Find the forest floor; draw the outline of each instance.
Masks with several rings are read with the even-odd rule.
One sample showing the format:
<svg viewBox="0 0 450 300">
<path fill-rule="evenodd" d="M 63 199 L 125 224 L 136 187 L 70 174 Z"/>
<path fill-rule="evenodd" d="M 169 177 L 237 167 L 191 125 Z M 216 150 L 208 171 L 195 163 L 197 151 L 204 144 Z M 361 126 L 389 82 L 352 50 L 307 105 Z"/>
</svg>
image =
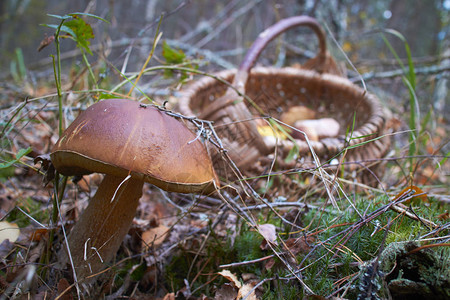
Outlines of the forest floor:
<svg viewBox="0 0 450 300">
<path fill-rule="evenodd" d="M 448 116 L 435 103 L 448 103 L 448 55 L 431 62 L 412 57 L 402 62 L 409 67 L 372 71 L 371 62 L 357 61 L 361 76 L 350 69 L 345 73 L 355 86 L 364 81 L 369 92 L 377 94 L 386 110 L 386 129 L 381 138 L 368 139 L 362 144 L 369 153 L 376 143 L 390 143 L 389 149 L 369 162 L 355 159 L 347 162 L 361 164 L 376 172 L 364 173 L 365 168 L 350 171 L 342 164 L 338 172 L 331 158 L 323 158 L 320 164 L 292 148 L 280 152 L 283 156 L 279 162 L 270 154 L 258 159 L 259 168 L 236 167 L 216 144 L 222 139 L 205 138 L 210 150 L 219 153 L 214 162 L 216 166 L 225 166 L 226 172 L 220 171 L 221 191 L 207 196 L 167 192 L 146 183 L 132 226 L 112 262 L 105 262 L 106 270 L 75 281 L 71 266 L 58 266 L 58 252 L 65 247 L 65 239 L 94 194 L 102 178 L 101 174 L 88 175 L 76 180 L 70 176 L 63 190 L 61 182 L 46 182 L 46 172 L 35 158 L 49 153 L 60 136 L 61 123 L 69 125 L 81 110 L 102 99 L 132 96 L 147 104 L 154 104 L 179 114 L 179 95 L 193 83 L 205 77 L 198 63 L 203 57 L 187 57 L 183 51 L 155 39 L 157 64 L 148 69 L 144 64 L 141 71 L 152 76 L 153 84 L 138 84 L 139 72 L 122 77 L 118 69 L 109 65 L 106 59 L 74 65 L 59 78 L 52 73 L 35 83 L 19 72 L 2 83 L 0 89 L 1 100 L 0 225 L 0 299 L 66 299 L 103 297 L 107 299 L 279 299 L 318 299 L 335 297 L 340 299 L 406 297 L 413 295 L 425 298 L 446 299 L 450 298 L 449 171 Z M 344 163 L 344 152 L 353 150 L 348 146 L 338 150 L 337 163 Z M 86 30 L 79 18 L 70 18 L 72 28 Z M 85 54 L 90 50 L 81 37 L 76 41 Z M 55 207 L 55 190 L 63 196 Z M 54 40 L 44 40 L 44 46 L 54 47 Z M 54 73 L 59 74 L 57 55 Z M 309 158 L 315 167 L 305 167 Z M 110 80 L 102 75 L 113 72 Z M 140 91 L 147 91 L 149 97 L 143 97 Z M 362 177 L 370 177 L 369 184 Z M 399 63 L 394 59 L 389 66 Z"/>
</svg>

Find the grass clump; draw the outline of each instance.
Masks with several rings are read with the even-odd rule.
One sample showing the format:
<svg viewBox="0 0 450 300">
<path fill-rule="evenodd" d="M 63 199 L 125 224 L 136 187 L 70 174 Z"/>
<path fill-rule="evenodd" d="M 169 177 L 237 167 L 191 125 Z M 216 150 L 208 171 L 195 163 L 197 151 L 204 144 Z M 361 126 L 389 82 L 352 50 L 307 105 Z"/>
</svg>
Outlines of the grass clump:
<svg viewBox="0 0 450 300">
<path fill-rule="evenodd" d="M 258 233 L 254 231 L 250 231 L 248 227 L 244 225 L 242 231 L 241 235 L 237 238 L 234 246 L 234 250 L 236 254 L 236 261 L 247 261 L 256 259 L 262 257 L 263 253 L 260 247 L 261 243 L 263 240 L 262 236 Z M 242 271 L 253 271 L 246 268 Z"/>
</svg>

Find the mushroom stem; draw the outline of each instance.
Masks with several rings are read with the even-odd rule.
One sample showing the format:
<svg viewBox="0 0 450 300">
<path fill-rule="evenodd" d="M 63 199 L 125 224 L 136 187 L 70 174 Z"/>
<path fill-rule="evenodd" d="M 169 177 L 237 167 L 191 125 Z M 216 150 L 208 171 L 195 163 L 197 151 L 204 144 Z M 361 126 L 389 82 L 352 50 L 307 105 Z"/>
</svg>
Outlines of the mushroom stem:
<svg viewBox="0 0 450 300">
<path fill-rule="evenodd" d="M 90 274 L 94 274 L 98 272 L 113 258 L 130 227 L 136 212 L 137 206 L 142 193 L 143 181 L 131 178 L 122 178 L 106 174 L 96 193 L 83 213 L 80 218 L 71 231 L 68 238 L 70 251 L 77 275 L 79 279 L 84 278 Z M 61 255 L 63 266 L 68 262 L 67 251 L 62 251 Z"/>
</svg>

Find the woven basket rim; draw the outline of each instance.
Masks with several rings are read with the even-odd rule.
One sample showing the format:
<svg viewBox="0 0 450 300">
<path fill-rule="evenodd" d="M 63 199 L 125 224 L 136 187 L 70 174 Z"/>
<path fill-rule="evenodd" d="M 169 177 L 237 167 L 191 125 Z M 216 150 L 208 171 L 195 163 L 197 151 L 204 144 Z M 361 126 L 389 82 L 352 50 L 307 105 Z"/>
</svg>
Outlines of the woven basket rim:
<svg viewBox="0 0 450 300">
<path fill-rule="evenodd" d="M 313 80 L 321 81 L 325 85 L 333 85 L 340 88 L 352 90 L 355 94 L 359 94 L 370 107 L 372 112 L 367 121 L 357 128 L 352 134 L 352 139 L 346 145 L 346 137 L 342 134 L 336 137 L 322 139 L 318 141 L 310 141 L 310 144 L 319 156 L 323 151 L 327 152 L 332 148 L 342 148 L 345 146 L 353 146 L 373 138 L 369 136 L 375 133 L 374 129 L 381 129 L 386 121 L 385 116 L 385 109 L 381 104 L 376 96 L 368 92 L 351 82 L 346 78 L 331 74 L 321 74 L 313 70 L 307 70 L 299 68 L 289 67 L 278 68 L 272 67 L 253 67 L 250 73 L 248 82 L 251 82 L 251 77 L 256 75 L 271 76 L 289 76 L 307 78 Z M 190 100 L 195 97 L 198 91 L 217 84 L 223 84 L 217 78 L 230 82 L 228 79 L 236 73 L 237 69 L 229 69 L 214 73 L 210 76 L 203 77 L 191 83 L 185 88 L 180 91 L 179 108 L 182 113 L 192 117 L 196 116 L 193 112 L 190 106 Z M 311 151 L 306 141 L 298 141 L 297 144 L 301 153 L 302 151 Z"/>
</svg>

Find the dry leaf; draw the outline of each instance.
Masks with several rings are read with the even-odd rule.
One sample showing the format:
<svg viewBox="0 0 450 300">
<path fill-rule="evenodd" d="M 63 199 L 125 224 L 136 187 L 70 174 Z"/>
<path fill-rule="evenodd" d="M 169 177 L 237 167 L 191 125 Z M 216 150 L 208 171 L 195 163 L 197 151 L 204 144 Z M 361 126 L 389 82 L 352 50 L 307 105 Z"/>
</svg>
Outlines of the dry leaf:
<svg viewBox="0 0 450 300">
<path fill-rule="evenodd" d="M 268 125 L 261 125 L 263 126 L 258 126 L 257 129 L 258 133 L 263 137 L 273 137 L 284 140 L 288 138 L 287 137 L 284 133 L 272 126 Z"/>
<path fill-rule="evenodd" d="M 230 281 L 233 285 L 239 289 L 237 293 L 237 298 L 235 295 L 236 295 L 229 287 L 223 286 L 222 287 L 216 294 L 215 299 L 239 299 L 243 298 L 245 296 L 253 289 L 254 285 L 249 283 L 242 285 L 241 283 L 236 276 L 228 270 L 224 270 L 220 272 L 217 274 L 221 275 Z M 252 300 L 256 300 L 257 298 L 254 290 L 252 293 L 246 298 Z M 233 298 L 228 297 L 228 298 L 225 297 L 225 294 L 229 296 L 234 295 L 232 297 Z"/>
<path fill-rule="evenodd" d="M 225 300 L 236 299 L 238 295 L 238 291 L 237 290 L 233 285 L 229 283 L 224 283 L 216 292 L 214 298 L 214 300 Z"/>
<path fill-rule="evenodd" d="M 276 262 L 275 259 L 271 258 L 267 260 L 264 264 L 264 268 L 267 270 L 269 270 L 273 268 Z"/>
<path fill-rule="evenodd" d="M 76 184 L 77 184 L 81 191 L 85 192 L 89 192 L 91 191 L 91 187 L 100 185 L 101 181 L 102 181 L 103 177 L 101 174 L 97 173 L 93 173 L 93 174 L 83 176 Z"/>
<path fill-rule="evenodd" d="M 277 235 L 276 234 L 276 227 L 272 224 L 261 224 L 263 225 L 258 225 L 258 230 L 260 234 L 264 237 L 264 241 L 262 242 L 260 246 L 262 250 L 267 250 L 269 247 L 268 243 L 275 244 L 276 244 Z"/>
<path fill-rule="evenodd" d="M 8 240 L 12 243 L 16 241 L 18 238 L 20 234 L 20 230 L 17 224 L 6 222 L 8 221 L 1 221 L 0 224 L 0 245 L 3 241 Z"/>
<path fill-rule="evenodd" d="M 175 300 L 175 294 L 173 293 L 169 293 L 165 295 L 163 299 L 164 300 Z"/>
<path fill-rule="evenodd" d="M 143 248 L 150 247 L 159 247 L 164 241 L 167 236 L 168 227 L 163 225 L 161 225 L 155 228 L 152 228 L 142 233 L 142 244 Z"/>
<path fill-rule="evenodd" d="M 257 275 L 253 273 L 242 273 L 241 276 L 242 280 L 246 283 L 250 282 L 249 281 L 258 279 Z"/>
<path fill-rule="evenodd" d="M 401 191 L 394 197 L 392 201 L 397 201 L 401 199 L 410 198 L 402 203 L 404 204 L 408 204 L 412 202 L 428 202 L 427 194 L 420 189 L 419 187 L 411 185 L 405 188 Z"/>
<path fill-rule="evenodd" d="M 251 289 L 252 290 L 254 286 L 250 284 L 245 284 L 239 289 L 237 299 L 241 299 L 245 297 L 247 294 L 251 293 L 250 294 L 246 299 L 251 300 L 257 300 L 257 298 L 254 290 L 250 293 Z"/>
<path fill-rule="evenodd" d="M 49 45 L 54 41 L 55 37 L 54 35 L 49 36 L 45 35 L 43 40 L 41 41 L 39 46 L 37 50 L 39 52 L 43 49 Z"/>
<path fill-rule="evenodd" d="M 32 230 L 29 234 L 28 239 L 31 241 L 39 241 L 48 234 L 49 230 L 50 229 L 44 228 L 39 228 Z M 26 231 L 26 228 L 25 229 Z"/>
<path fill-rule="evenodd" d="M 44 172 L 45 172 L 44 183 L 46 185 L 54 179 L 56 170 L 55 169 L 51 161 L 50 155 L 48 154 L 38 155 L 34 160 L 34 164 L 36 164 L 41 163 L 41 167 Z"/>
<path fill-rule="evenodd" d="M 1 243 L 0 244 L 0 257 L 6 259 L 9 254 L 11 254 L 11 250 L 16 247 L 15 245 L 8 240 L 6 240 Z M 0 290 L 1 288 L 1 282 L 0 284 Z M 1 277 L 0 275 L 0 279 L 1 281 Z"/>
<path fill-rule="evenodd" d="M 69 288 L 70 286 L 69 282 L 64 278 L 63 278 L 58 282 L 57 287 L 57 293 L 59 297 L 59 299 L 64 300 L 72 300 L 73 298 Z M 63 293 L 64 293 L 62 296 L 60 295 Z"/>
<path fill-rule="evenodd" d="M 139 282 L 140 287 L 144 290 L 148 290 L 157 285 L 160 278 L 160 274 L 159 269 L 154 265 L 152 265 L 147 267 L 140 281 Z"/>
<path fill-rule="evenodd" d="M 445 221 L 449 219 L 449 213 L 448 211 L 444 213 L 438 215 L 437 218 L 440 220 Z"/>
<path fill-rule="evenodd" d="M 296 257 L 299 253 L 303 253 L 305 254 L 309 252 L 311 248 L 311 244 L 315 241 L 314 237 L 307 237 L 305 241 L 305 238 L 302 237 L 300 238 L 291 238 L 285 241 L 284 241 L 283 245 L 285 250 L 286 250 L 289 255 L 288 257 L 293 263 L 297 263 L 296 261 Z M 266 270 L 272 269 L 275 265 L 276 264 L 276 260 L 274 258 L 270 258 L 265 262 L 264 266 Z"/>
<path fill-rule="evenodd" d="M 236 275 L 235 275 L 228 270 L 224 270 L 220 272 L 217 273 L 220 275 L 224 277 L 234 284 L 237 288 L 241 288 L 242 286 L 241 282 L 237 279 Z"/>
<path fill-rule="evenodd" d="M 309 252 L 311 248 L 310 244 L 314 243 L 314 238 L 312 237 L 307 237 L 305 242 L 305 238 L 291 238 L 285 241 L 285 245 L 291 253 L 295 256 L 300 253 L 305 253 L 305 254 Z"/>
<path fill-rule="evenodd" d="M 8 213 L 15 207 L 16 203 L 11 195 L 8 195 L 8 193 L 6 190 L 6 195 L 0 195 L 0 218 L 3 219 L 7 213 Z"/>
</svg>

